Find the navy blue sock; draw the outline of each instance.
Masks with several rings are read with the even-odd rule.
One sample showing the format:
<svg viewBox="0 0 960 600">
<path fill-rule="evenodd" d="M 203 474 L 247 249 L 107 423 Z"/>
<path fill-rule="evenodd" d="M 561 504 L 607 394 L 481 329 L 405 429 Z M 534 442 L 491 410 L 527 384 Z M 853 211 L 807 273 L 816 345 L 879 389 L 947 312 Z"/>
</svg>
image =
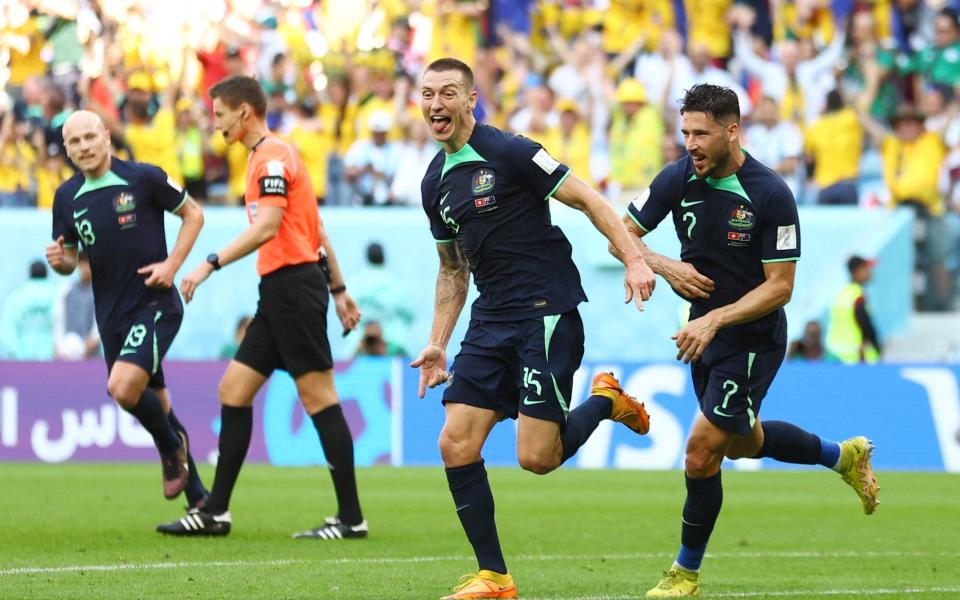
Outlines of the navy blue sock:
<svg viewBox="0 0 960 600">
<path fill-rule="evenodd" d="M 687 495 L 682 515 L 681 549 L 676 563 L 687 570 L 699 570 L 706 547 L 722 506 L 723 493 L 722 489 L 721 472 L 718 471 L 715 475 L 695 480 L 685 475 Z"/>
<path fill-rule="evenodd" d="M 190 507 L 196 506 L 197 502 L 204 499 L 208 494 L 201 480 L 198 472 L 191 452 L 189 452 L 189 437 L 184 426 L 179 422 L 171 407 L 171 411 L 167 415 L 168 420 L 175 431 L 181 433 L 188 440 L 188 455 L 189 477 L 187 485 L 184 491 Z"/>
<path fill-rule="evenodd" d="M 213 486 L 203 511 L 213 514 L 220 514 L 228 510 L 231 495 L 250 444 L 253 422 L 253 407 L 241 407 L 221 406 L 221 430 L 218 443 L 219 453 Z"/>
<path fill-rule="evenodd" d="M 506 575 L 507 570 L 501 549 L 494 517 L 494 501 L 484 465 L 484 460 L 460 467 L 446 469 L 447 479 L 462 526 L 475 552 L 480 570 L 487 570 Z"/>
<path fill-rule="evenodd" d="M 355 472 L 353 439 L 340 404 L 335 404 L 310 416 L 318 434 L 328 465 L 338 503 L 338 518 L 348 525 L 356 525 L 361 523 L 363 519 L 358 497 Z"/>
<path fill-rule="evenodd" d="M 763 421 L 762 425 L 764 436 L 764 443 L 758 454 L 754 458 L 769 457 L 781 462 L 796 464 L 821 464 L 821 439 L 817 436 L 802 429 L 790 423 L 782 421 Z M 836 459 L 830 464 L 825 466 L 832 468 L 836 462 Z M 839 455 L 839 446 L 837 446 L 837 458 Z"/>
<path fill-rule="evenodd" d="M 840 443 L 822 438 L 820 438 L 820 456 L 818 464 L 834 470 L 838 470 L 841 452 L 841 447 Z"/>
<path fill-rule="evenodd" d="M 181 441 L 168 420 L 159 397 L 154 390 L 146 388 L 138 400 L 137 404 L 131 408 L 125 408 L 130 414 L 134 416 L 151 435 L 159 452 L 163 454 L 168 454 L 177 450 L 181 446 Z"/>
<path fill-rule="evenodd" d="M 575 454 L 580 447 L 584 444 L 602 420 L 609 418 L 612 410 L 612 401 L 608 397 L 600 395 L 593 395 L 569 413 L 567 421 L 561 432 L 562 453 L 562 460 L 565 461 Z"/>
</svg>

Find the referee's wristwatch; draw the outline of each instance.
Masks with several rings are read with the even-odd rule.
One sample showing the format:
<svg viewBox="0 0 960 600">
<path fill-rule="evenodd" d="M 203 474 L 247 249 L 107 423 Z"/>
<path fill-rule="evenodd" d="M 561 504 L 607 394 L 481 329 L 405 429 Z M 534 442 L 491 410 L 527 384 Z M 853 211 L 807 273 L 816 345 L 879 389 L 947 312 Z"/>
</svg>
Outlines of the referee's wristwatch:
<svg viewBox="0 0 960 600">
<path fill-rule="evenodd" d="M 210 253 L 206 258 L 206 262 L 210 264 L 215 271 L 222 269 L 219 261 L 219 257 L 217 253 Z"/>
</svg>

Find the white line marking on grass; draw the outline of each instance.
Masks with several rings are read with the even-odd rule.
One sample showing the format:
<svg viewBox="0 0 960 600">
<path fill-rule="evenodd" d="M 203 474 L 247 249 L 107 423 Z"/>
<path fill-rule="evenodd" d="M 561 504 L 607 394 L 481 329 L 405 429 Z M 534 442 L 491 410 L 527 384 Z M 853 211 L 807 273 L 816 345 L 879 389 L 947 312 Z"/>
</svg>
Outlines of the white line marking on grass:
<svg viewBox="0 0 960 600">
<path fill-rule="evenodd" d="M 755 592 L 704 592 L 705 598 L 804 597 L 824 597 L 844 595 L 854 595 L 865 597 L 896 594 L 901 595 L 912 595 L 942 593 L 960 593 L 960 587 L 935 587 L 933 588 L 915 588 L 893 589 L 888 588 L 870 589 L 848 589 L 771 591 Z M 523 600 L 635 600 L 640 597 L 639 592 L 635 594 L 564 597 L 523 597 Z"/>
<path fill-rule="evenodd" d="M 306 559 L 282 559 L 262 561 L 159 562 L 155 563 L 121 563 L 109 565 L 82 565 L 19 567 L 0 568 L 0 576 L 86 572 L 104 572 L 145 569 L 152 569 L 258 567 L 282 566 L 296 564 L 330 565 L 347 564 L 399 564 L 472 561 L 473 557 L 462 555 L 386 557 L 354 558 L 350 557 L 312 560 Z M 779 558 L 869 558 L 888 557 L 892 558 L 911 557 L 960 557 L 960 553 L 900 552 L 866 552 L 848 551 L 826 552 L 785 552 L 706 553 L 708 559 Z M 518 555 L 511 560 L 528 562 L 573 560 L 590 561 L 610 560 L 615 561 L 673 558 L 675 553 L 636 553 L 585 555 Z M 592 600 L 607 597 L 588 597 Z"/>
</svg>

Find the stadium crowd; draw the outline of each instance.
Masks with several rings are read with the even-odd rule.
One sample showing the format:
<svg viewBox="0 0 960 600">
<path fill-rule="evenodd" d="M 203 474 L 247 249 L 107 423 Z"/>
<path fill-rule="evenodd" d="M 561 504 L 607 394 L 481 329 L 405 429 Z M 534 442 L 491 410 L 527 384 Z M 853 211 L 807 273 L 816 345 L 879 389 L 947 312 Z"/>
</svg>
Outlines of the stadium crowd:
<svg viewBox="0 0 960 600">
<path fill-rule="evenodd" d="M 117 154 L 159 165 L 203 203 L 236 205 L 243 190 L 247 151 L 240 145 L 228 147 L 213 129 L 207 89 L 226 74 L 243 73 L 258 77 L 269 96 L 268 126 L 295 142 L 308 166 L 320 204 L 325 206 L 420 205 L 420 179 L 437 148 L 419 114 L 418 76 L 428 61 L 448 54 L 474 66 L 480 97 L 476 112 L 479 119 L 533 138 L 622 208 L 666 164 L 682 154 L 676 101 L 693 83 L 706 82 L 733 87 L 740 97 L 747 151 L 783 175 L 801 205 L 852 205 L 870 209 L 909 205 L 918 215 L 919 310 L 956 309 L 960 251 L 960 18 L 947 0 L 446 0 L 358 0 L 351 2 L 220 0 L 191 3 L 186 0 L 11 0 L 0 11 L 0 206 L 51 207 L 54 189 L 73 173 L 60 145 L 59 128 L 72 109 L 88 107 L 107 122 Z"/>
</svg>

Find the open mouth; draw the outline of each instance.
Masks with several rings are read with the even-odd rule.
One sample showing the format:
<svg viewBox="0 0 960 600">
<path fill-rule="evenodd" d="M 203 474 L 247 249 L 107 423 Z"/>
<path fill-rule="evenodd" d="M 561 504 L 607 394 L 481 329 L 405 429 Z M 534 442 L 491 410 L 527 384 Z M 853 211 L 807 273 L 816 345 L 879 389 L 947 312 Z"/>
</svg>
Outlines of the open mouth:
<svg viewBox="0 0 960 600">
<path fill-rule="evenodd" d="M 432 129 L 435 134 L 441 134 L 445 131 L 452 122 L 451 118 L 447 116 L 443 115 L 435 115 L 431 117 L 431 125 Z"/>
<path fill-rule="evenodd" d="M 707 160 L 705 156 L 700 155 L 690 154 L 694 164 L 695 169 L 699 171 L 704 169 L 705 165 L 707 164 Z"/>
</svg>

